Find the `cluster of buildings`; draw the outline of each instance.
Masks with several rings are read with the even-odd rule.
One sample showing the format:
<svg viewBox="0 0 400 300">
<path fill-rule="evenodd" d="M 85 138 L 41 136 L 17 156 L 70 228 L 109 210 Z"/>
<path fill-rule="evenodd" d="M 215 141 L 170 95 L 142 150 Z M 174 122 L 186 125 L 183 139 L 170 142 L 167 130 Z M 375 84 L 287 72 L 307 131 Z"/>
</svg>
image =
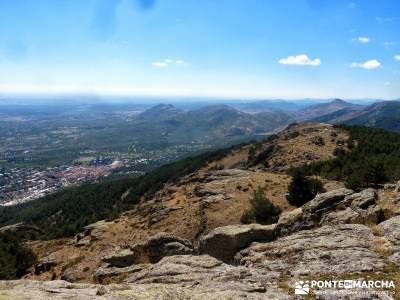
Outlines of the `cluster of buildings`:
<svg viewBox="0 0 400 300">
<path fill-rule="evenodd" d="M 0 167 L 0 206 L 10 206 L 30 201 L 55 192 L 65 187 L 72 186 L 76 186 L 88 181 L 94 182 L 113 173 L 117 175 L 136 175 L 141 174 L 161 165 L 165 164 L 180 158 L 190 152 L 186 147 L 175 145 L 167 148 L 149 151 L 129 153 L 113 153 L 113 152 L 98 154 L 94 151 L 88 151 L 81 153 L 85 159 L 73 161 L 69 166 L 67 164 L 55 167 L 44 167 L 39 169 L 34 167 L 13 167 L 8 164 L 8 167 Z M 4 160 L 15 162 L 9 153 L 0 152 L 0 160 L 2 154 Z M 29 165 L 29 161 L 22 155 L 20 155 L 22 162 Z M 192 151 L 197 150 L 192 147 Z"/>
<path fill-rule="evenodd" d="M 111 174 L 114 169 L 121 167 L 123 163 L 119 161 L 112 161 L 108 164 L 99 164 L 99 163 L 71 166 L 62 166 L 40 170 L 28 168 L 0 168 L 0 205 L 3 206 L 13 205 L 29 201 L 46 195 L 55 192 L 61 188 L 81 184 L 86 181 L 92 181 Z"/>
</svg>

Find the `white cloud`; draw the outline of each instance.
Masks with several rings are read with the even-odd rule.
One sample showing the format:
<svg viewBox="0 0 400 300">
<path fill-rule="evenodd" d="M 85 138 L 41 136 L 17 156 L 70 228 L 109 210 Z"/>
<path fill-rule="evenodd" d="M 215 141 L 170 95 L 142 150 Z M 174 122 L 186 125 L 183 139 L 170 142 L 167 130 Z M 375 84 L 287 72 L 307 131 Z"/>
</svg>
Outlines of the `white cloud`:
<svg viewBox="0 0 400 300">
<path fill-rule="evenodd" d="M 395 55 L 394 58 L 396 61 L 400 61 L 400 55 Z"/>
<path fill-rule="evenodd" d="M 369 70 L 376 69 L 381 67 L 381 63 L 377 60 L 373 59 L 374 60 L 369 60 L 363 63 L 355 63 L 355 62 L 350 65 L 350 67 L 355 68 L 361 68 Z"/>
<path fill-rule="evenodd" d="M 167 67 L 168 64 L 166 62 L 154 61 L 156 62 L 152 62 L 152 65 L 155 67 L 163 68 Z"/>
<path fill-rule="evenodd" d="M 174 64 L 181 65 L 185 63 L 182 59 L 173 60 L 171 59 L 165 59 L 162 61 L 156 61 L 152 62 L 152 65 L 155 67 L 164 68 Z"/>
<path fill-rule="evenodd" d="M 366 37 L 358 37 L 358 41 L 361 43 L 369 43 L 370 42 L 370 38 Z"/>
<path fill-rule="evenodd" d="M 358 41 L 357 42 L 365 44 L 370 42 L 372 40 L 368 37 L 363 36 L 361 37 L 351 39 L 354 41 Z"/>
<path fill-rule="evenodd" d="M 377 22 L 383 23 L 388 22 L 392 22 L 394 19 L 395 18 L 387 17 L 377 17 L 375 18 Z"/>
<path fill-rule="evenodd" d="M 385 43 L 384 41 L 384 45 L 385 49 L 390 49 L 395 43 L 390 41 L 386 41 Z"/>
<path fill-rule="evenodd" d="M 295 56 L 288 56 L 290 57 L 280 59 L 279 62 L 280 64 L 289 65 L 306 65 L 317 66 L 321 64 L 321 60 L 319 58 L 313 59 L 315 60 L 310 59 L 307 55 L 303 54 Z"/>
<path fill-rule="evenodd" d="M 384 85 L 389 86 L 387 85 L 391 85 L 391 82 L 384 82 Z"/>
</svg>

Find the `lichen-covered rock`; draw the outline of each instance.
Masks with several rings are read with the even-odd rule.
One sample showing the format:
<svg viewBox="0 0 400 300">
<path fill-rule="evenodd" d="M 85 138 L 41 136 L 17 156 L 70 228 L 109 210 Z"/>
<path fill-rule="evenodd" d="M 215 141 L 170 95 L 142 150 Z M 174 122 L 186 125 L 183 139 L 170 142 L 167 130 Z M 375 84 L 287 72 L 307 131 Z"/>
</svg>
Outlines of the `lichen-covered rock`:
<svg viewBox="0 0 400 300">
<path fill-rule="evenodd" d="M 150 262 L 154 263 L 159 261 L 161 259 L 166 256 L 176 255 L 193 254 L 194 250 L 192 243 L 188 240 L 178 237 L 172 234 L 163 232 L 153 236 L 149 238 L 148 243 L 147 241 L 148 253 Z"/>
<path fill-rule="evenodd" d="M 62 274 L 60 278 L 62 280 L 63 280 L 74 283 L 74 282 L 78 282 L 84 279 L 86 274 L 82 268 L 70 267 L 72 268 L 67 268 Z"/>
<path fill-rule="evenodd" d="M 262 295 L 261 299 L 284 299 L 288 296 L 282 294 L 273 283 L 277 278 L 277 273 L 264 271 L 229 265 L 222 262 L 210 256 L 206 255 L 195 256 L 191 255 L 185 255 L 183 256 L 172 256 L 166 257 L 156 264 L 150 267 L 132 275 L 126 282 L 141 284 L 152 284 L 156 283 L 177 285 L 182 286 L 198 287 L 202 289 L 213 290 L 217 292 L 221 290 L 237 293 L 237 298 L 233 297 L 232 299 L 241 299 L 240 295 L 256 299 Z M 214 299 L 225 299 L 223 293 L 220 297 Z"/>
<path fill-rule="evenodd" d="M 355 193 L 347 197 L 346 196 L 346 201 L 348 201 L 349 202 L 351 207 L 355 210 L 366 209 L 370 206 L 375 204 L 376 203 L 377 195 L 376 190 L 371 188 L 369 188 L 357 193 Z"/>
<path fill-rule="evenodd" d="M 100 239 L 103 233 L 106 232 L 110 225 L 111 226 L 113 224 L 112 222 L 108 222 L 104 220 L 102 220 L 95 223 L 87 225 L 84 229 L 85 229 L 85 235 L 89 235 L 90 236 L 92 241 Z"/>
<path fill-rule="evenodd" d="M 275 238 L 276 224 L 268 225 L 251 224 L 249 225 L 230 225 L 216 228 L 200 240 L 200 253 L 208 254 L 216 258 L 225 262 L 231 262 L 238 251 L 248 246 L 251 242 L 258 241 L 270 241 Z"/>
<path fill-rule="evenodd" d="M 96 284 L 70 283 L 62 280 L 50 281 L 15 280 L 11 281 L 0 281 L 0 299 L 27 300 L 43 300 L 64 299 L 73 300 L 98 300 L 133 299 L 138 300 L 161 299 L 198 300 L 243 299 L 266 300 L 264 299 L 285 300 L 292 299 L 292 296 L 288 295 L 275 286 L 266 285 L 249 280 L 249 282 L 237 285 L 232 280 L 233 277 L 220 278 L 214 282 L 212 277 L 201 282 L 190 282 L 187 284 L 164 284 L 160 283 L 144 284 L 132 283 L 134 284 L 112 284 L 106 285 Z M 235 274 L 237 277 L 241 274 Z"/>
<path fill-rule="evenodd" d="M 398 193 L 400 193 L 400 182 L 399 180 L 396 184 L 395 190 L 394 191 Z"/>
<path fill-rule="evenodd" d="M 358 210 L 363 219 L 363 223 L 367 225 L 376 224 L 383 222 L 386 218 L 387 210 L 384 209 L 378 205 L 371 205 L 373 206 L 369 206 L 366 210 Z"/>
<path fill-rule="evenodd" d="M 45 257 L 35 265 L 34 270 L 35 275 L 38 275 L 44 272 L 46 272 L 50 270 L 55 266 L 59 264 L 59 262 L 56 258 L 52 257 Z"/>
<path fill-rule="evenodd" d="M 377 228 L 381 230 L 382 230 L 384 237 L 389 241 L 391 254 L 388 259 L 395 264 L 399 267 L 400 267 L 400 216 L 396 216 L 378 224 Z"/>
<path fill-rule="evenodd" d="M 235 257 L 235 261 L 241 265 L 249 266 L 263 269 L 269 271 L 276 271 L 292 275 L 343 274 L 360 272 L 373 272 L 382 270 L 386 267 L 387 263 L 381 256 L 373 251 L 373 235 L 368 227 L 358 224 L 345 224 L 334 226 L 324 226 L 317 229 L 301 231 L 269 243 L 254 243 L 248 248 L 239 252 Z"/>
<path fill-rule="evenodd" d="M 179 256 L 171 256 L 163 258 L 161 261 L 153 265 L 149 268 L 135 274 L 128 279 L 127 282 L 146 283 L 179 283 L 197 280 L 205 277 L 211 274 L 212 272 L 217 270 L 221 271 L 224 269 L 218 268 L 224 264 L 215 258 L 207 255 L 196 256 L 190 255 Z"/>
<path fill-rule="evenodd" d="M 352 190 L 342 188 L 334 190 L 318 195 L 313 199 L 305 204 L 300 208 L 282 214 L 278 222 L 277 236 L 285 236 L 301 230 L 312 229 L 318 226 L 321 222 L 321 218 L 326 214 L 333 212 L 341 204 L 345 205 L 349 202 L 345 199 L 354 193 Z"/>
<path fill-rule="evenodd" d="M 129 266 L 136 263 L 137 261 L 137 255 L 135 252 L 128 248 L 124 249 L 122 249 L 104 257 L 102 259 L 103 262 L 108 264 L 114 267 L 118 267 L 121 268 Z"/>
<path fill-rule="evenodd" d="M 331 210 L 341 202 L 345 200 L 346 197 L 355 193 L 351 190 L 343 188 L 339 188 L 341 189 L 334 190 L 318 195 L 312 200 L 303 205 L 303 211 L 307 214 L 311 214 L 315 217 L 327 211 Z"/>
<path fill-rule="evenodd" d="M 280 216 L 277 224 L 281 226 L 286 226 L 284 227 L 290 226 L 294 224 L 298 221 L 303 217 L 303 212 L 302 207 L 291 210 L 292 211 L 283 212 Z"/>
<path fill-rule="evenodd" d="M 115 277 L 123 277 L 138 272 L 142 270 L 147 266 L 143 265 L 134 265 L 122 268 L 114 267 L 107 265 L 107 264 L 98 268 L 97 268 L 93 275 L 95 282 L 102 283 L 107 283 L 106 281 L 111 279 L 112 277 L 115 282 Z"/>
<path fill-rule="evenodd" d="M 348 206 L 345 210 L 341 210 L 328 213 L 322 216 L 321 220 L 320 225 L 329 225 L 348 224 L 360 223 L 362 222 L 362 218 L 359 213 L 358 213 Z"/>
<path fill-rule="evenodd" d="M 400 245 L 400 216 L 395 216 L 383 222 L 378 225 L 378 228 L 381 228 L 384 232 L 385 237 L 389 240 L 396 245 Z"/>
</svg>

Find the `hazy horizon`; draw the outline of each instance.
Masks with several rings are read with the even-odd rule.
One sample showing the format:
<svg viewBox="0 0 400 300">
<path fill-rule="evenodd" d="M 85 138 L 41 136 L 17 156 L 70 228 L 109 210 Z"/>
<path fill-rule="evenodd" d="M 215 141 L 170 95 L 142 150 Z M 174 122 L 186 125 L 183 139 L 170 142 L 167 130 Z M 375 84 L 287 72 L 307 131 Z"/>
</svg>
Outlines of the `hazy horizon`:
<svg viewBox="0 0 400 300">
<path fill-rule="evenodd" d="M 185 96 L 143 96 L 135 95 L 131 96 L 109 95 L 83 94 L 4 94 L 0 93 L 0 103 L 5 102 L 16 104 L 21 103 L 47 103 L 52 101 L 56 104 L 61 101 L 64 103 L 66 102 L 83 103 L 117 103 L 148 104 L 154 104 L 195 103 L 216 103 L 214 104 L 233 103 L 260 102 L 286 102 L 290 103 L 313 102 L 317 103 L 334 101 L 338 99 L 348 102 L 364 103 L 368 104 L 372 102 L 387 101 L 399 101 L 400 99 L 360 98 L 342 98 L 338 97 L 320 98 L 305 97 L 303 98 L 272 98 L 262 97 L 258 98 L 244 97 L 207 97 Z"/>
<path fill-rule="evenodd" d="M 400 3 L 394 0 L 376 1 L 354 1 L 350 0 L 330 1 L 302 0 L 272 2 L 258 1 L 223 1 L 133 0 L 93 0 L 83 1 L 15 0 L 0 1 L 0 94 L 76 94 L 131 97 L 181 97 L 253 99 L 273 98 L 277 99 L 330 98 L 357 99 L 395 99 L 400 97 Z"/>
</svg>

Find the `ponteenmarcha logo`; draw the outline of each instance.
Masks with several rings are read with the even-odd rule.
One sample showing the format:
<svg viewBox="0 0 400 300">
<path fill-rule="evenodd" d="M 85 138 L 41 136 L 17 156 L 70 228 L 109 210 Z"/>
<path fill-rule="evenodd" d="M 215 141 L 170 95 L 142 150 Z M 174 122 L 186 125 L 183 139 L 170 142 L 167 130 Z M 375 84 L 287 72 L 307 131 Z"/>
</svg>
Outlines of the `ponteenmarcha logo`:
<svg viewBox="0 0 400 300">
<path fill-rule="evenodd" d="M 301 281 L 295 282 L 295 294 L 298 295 L 305 295 L 309 294 L 310 291 L 310 287 L 308 279 L 307 281 Z"/>
<path fill-rule="evenodd" d="M 395 284 L 393 280 L 360 280 L 316 280 L 296 281 L 294 285 L 296 295 L 307 295 L 311 293 L 315 294 L 319 294 L 325 292 L 332 292 L 338 291 L 342 294 L 371 293 L 371 292 L 378 293 L 376 292 L 385 293 L 394 292 Z"/>
</svg>

